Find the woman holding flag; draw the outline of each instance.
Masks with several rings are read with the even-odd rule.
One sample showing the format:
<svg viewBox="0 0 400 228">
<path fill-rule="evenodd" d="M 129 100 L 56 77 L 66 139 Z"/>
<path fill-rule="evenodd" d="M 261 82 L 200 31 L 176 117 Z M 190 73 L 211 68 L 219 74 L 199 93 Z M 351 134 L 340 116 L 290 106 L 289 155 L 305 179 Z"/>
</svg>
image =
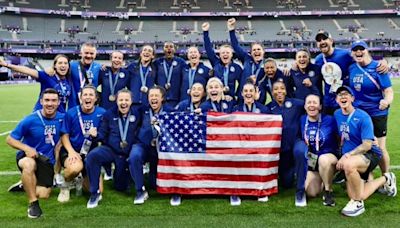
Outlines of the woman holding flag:
<svg viewBox="0 0 400 228">
<path fill-rule="evenodd" d="M 199 82 L 196 82 L 191 86 L 189 94 L 190 94 L 190 98 L 182 101 L 174 108 L 178 111 L 184 111 L 193 112 L 201 107 L 199 106 L 204 102 L 205 94 L 206 96 L 205 88 L 203 84 Z"/>
</svg>

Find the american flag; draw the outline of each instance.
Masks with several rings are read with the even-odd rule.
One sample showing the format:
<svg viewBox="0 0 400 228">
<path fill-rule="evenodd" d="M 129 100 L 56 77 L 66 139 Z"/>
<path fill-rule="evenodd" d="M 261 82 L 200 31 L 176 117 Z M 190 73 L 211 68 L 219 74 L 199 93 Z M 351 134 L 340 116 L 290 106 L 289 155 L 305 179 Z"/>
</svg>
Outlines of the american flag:
<svg viewBox="0 0 400 228">
<path fill-rule="evenodd" d="M 232 195 L 267 196 L 278 192 L 277 184 L 279 155 L 281 141 L 282 119 L 281 115 L 270 115 L 240 112 L 229 114 L 210 112 L 206 115 L 202 114 L 184 113 L 177 112 L 173 113 L 166 113 L 159 116 L 159 120 L 161 131 L 158 144 L 159 158 L 157 174 L 157 191 L 166 194 L 207 194 Z"/>
</svg>

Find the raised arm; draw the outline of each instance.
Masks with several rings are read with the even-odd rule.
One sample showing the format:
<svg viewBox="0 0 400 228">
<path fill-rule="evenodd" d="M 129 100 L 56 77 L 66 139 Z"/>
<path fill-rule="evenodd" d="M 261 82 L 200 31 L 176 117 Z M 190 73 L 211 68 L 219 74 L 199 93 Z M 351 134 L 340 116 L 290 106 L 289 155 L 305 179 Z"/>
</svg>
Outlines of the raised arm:
<svg viewBox="0 0 400 228">
<path fill-rule="evenodd" d="M 207 55 L 208 58 L 213 66 L 217 64 L 219 60 L 219 59 L 214 50 L 209 36 L 209 32 L 210 24 L 207 22 L 206 22 L 202 24 L 203 36 L 204 45 Z"/>
<path fill-rule="evenodd" d="M 232 18 L 230 18 L 227 22 L 227 27 L 229 32 L 231 44 L 238 58 L 243 62 L 244 62 L 246 57 L 249 54 L 245 51 L 244 51 L 240 45 L 235 33 L 236 19 Z"/>
<path fill-rule="evenodd" d="M 0 66 L 2 66 L 17 72 L 28 75 L 35 78 L 36 80 L 39 76 L 39 74 L 37 70 L 24 66 L 17 65 L 11 64 L 6 63 L 4 60 L 0 60 Z"/>
</svg>

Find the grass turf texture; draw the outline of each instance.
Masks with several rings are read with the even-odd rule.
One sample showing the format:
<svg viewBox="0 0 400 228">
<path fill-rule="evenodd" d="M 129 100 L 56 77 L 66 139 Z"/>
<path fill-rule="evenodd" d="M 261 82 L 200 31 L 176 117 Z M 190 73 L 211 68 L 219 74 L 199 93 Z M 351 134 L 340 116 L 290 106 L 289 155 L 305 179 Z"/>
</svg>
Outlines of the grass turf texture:
<svg viewBox="0 0 400 228">
<path fill-rule="evenodd" d="M 48 227 L 61 226 L 107 226 L 118 227 L 122 226 L 165 227 L 182 226 L 245 227 L 278 226 L 319 227 L 323 226 L 348 227 L 374 227 L 378 226 L 389 227 L 397 227 L 400 222 L 400 197 L 391 198 L 379 194 L 375 194 L 365 202 L 366 212 L 357 218 L 348 218 L 340 215 L 340 210 L 349 201 L 341 185 L 334 185 L 337 203 L 336 207 L 323 207 L 321 198 L 309 199 L 307 208 L 295 208 L 294 203 L 294 190 L 285 190 L 274 196 L 266 203 L 261 203 L 251 198 L 244 198 L 240 207 L 231 207 L 229 203 L 229 197 L 183 197 L 182 205 L 178 207 L 170 207 L 168 196 L 160 195 L 154 191 L 150 192 L 150 199 L 143 205 L 139 206 L 133 205 L 133 193 L 127 194 L 113 191 L 111 182 L 106 182 L 103 198 L 98 207 L 94 209 L 86 209 L 87 196 L 77 198 L 71 190 L 71 201 L 65 204 L 58 203 L 56 198 L 59 190 L 55 188 L 50 199 L 39 201 L 44 213 L 42 218 L 35 220 L 28 219 L 26 215 L 27 201 L 24 193 L 10 193 L 6 191 L 9 185 L 17 181 L 20 176 L 13 175 L 0 177 L 0 220 L 3 227 L 18 226 L 35 226 Z M 1 121 L 19 120 L 30 113 L 39 91 L 38 85 L 1 85 L 0 90 L 0 134 L 13 129 L 17 123 L 5 123 Z M 397 125 L 400 121 L 400 99 L 394 99 L 389 119 L 389 133 L 387 142 L 392 165 L 400 165 L 400 130 Z M 5 144 L 5 135 L 0 137 L 0 171 L 17 171 L 15 163 L 15 151 Z M 400 91 L 400 80 L 392 79 L 396 98 L 396 91 Z M 400 171 L 395 171 L 396 175 L 400 178 Z"/>
</svg>

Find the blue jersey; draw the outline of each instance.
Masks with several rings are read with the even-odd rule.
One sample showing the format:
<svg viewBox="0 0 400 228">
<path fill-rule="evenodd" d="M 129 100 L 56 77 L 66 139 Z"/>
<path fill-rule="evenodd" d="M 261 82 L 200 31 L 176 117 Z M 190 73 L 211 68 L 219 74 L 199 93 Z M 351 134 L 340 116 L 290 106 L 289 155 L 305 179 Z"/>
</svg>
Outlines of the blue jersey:
<svg viewBox="0 0 400 228">
<path fill-rule="evenodd" d="M 40 94 L 47 88 L 51 88 L 56 89 L 59 95 L 60 103 L 58 110 L 60 112 L 65 113 L 67 109 L 67 105 L 68 105 L 68 109 L 77 105 L 75 95 L 72 90 L 73 90 L 72 84 L 70 80 L 66 79 L 60 79 L 57 75 L 53 76 L 49 76 L 46 72 L 42 71 L 38 71 L 38 78 L 36 79 L 40 84 Z M 40 103 L 40 96 L 39 97 L 34 107 L 34 111 L 42 109 L 42 105 Z"/>
<path fill-rule="evenodd" d="M 370 116 L 364 111 L 360 109 L 356 109 L 352 114 L 348 115 L 344 115 L 340 109 L 337 109 L 334 114 L 337 124 L 339 136 L 341 136 L 342 150 L 342 154 L 348 153 L 360 145 L 361 145 L 363 140 L 374 140 L 373 124 Z M 378 146 L 372 145 L 371 151 L 381 157 L 382 153 Z"/>
<path fill-rule="evenodd" d="M 222 100 L 219 102 L 212 102 L 211 100 L 207 100 L 199 106 L 202 112 L 206 112 L 210 111 L 227 113 L 231 113 L 233 109 L 233 103 L 232 101 L 230 102 L 223 100 Z"/>
<path fill-rule="evenodd" d="M 78 92 L 79 94 L 81 88 L 86 85 L 91 84 L 92 84 L 96 89 L 98 85 L 99 75 L 101 68 L 101 64 L 94 62 L 91 64 L 87 66 L 83 66 L 83 64 L 79 61 L 71 61 L 70 64 L 70 69 L 74 92 L 76 93 L 77 104 L 79 104 L 79 99 Z"/>
<path fill-rule="evenodd" d="M 140 127 L 142 123 L 142 114 L 140 110 L 137 106 L 131 106 L 131 108 L 128 117 L 121 117 L 117 105 L 104 113 L 98 131 L 98 140 L 109 147 L 117 154 L 125 156 L 128 156 L 130 151 L 133 144 L 138 143 L 138 132 Z M 126 126 L 128 126 L 127 131 L 126 140 L 125 138 L 127 144 L 126 147 L 122 148 L 120 143 L 123 141 L 120 132 L 119 122 L 121 121 L 122 129 L 120 130 L 124 131 Z"/>
<path fill-rule="evenodd" d="M 202 63 L 198 63 L 200 64 L 195 69 L 191 69 L 190 64 L 188 64 L 183 68 L 182 75 L 182 81 L 180 95 L 180 101 L 182 101 L 189 98 L 190 96 L 188 92 L 191 87 L 194 83 L 201 83 L 204 87 L 205 88 L 209 78 L 209 71 L 210 69 Z"/>
<path fill-rule="evenodd" d="M 41 110 L 37 110 L 23 119 L 10 134 L 11 137 L 17 140 L 22 140 L 22 144 L 23 143 L 35 149 L 38 153 L 47 157 L 52 164 L 55 164 L 54 147 L 58 142 L 60 138 L 60 130 L 64 117 L 64 113 L 57 112 L 54 118 L 48 119 L 41 115 Z"/>
<path fill-rule="evenodd" d="M 136 62 L 129 65 L 128 68 L 129 71 L 131 76 L 130 79 L 130 83 L 129 87 L 131 92 L 132 92 L 132 100 L 134 104 L 139 104 L 146 105 L 148 104 L 148 100 L 147 93 L 148 95 L 148 90 L 155 85 L 156 77 L 156 72 L 153 64 L 149 64 L 146 68 L 141 66 L 140 62 Z M 147 91 L 144 91 L 140 90 L 144 87 L 147 87 Z"/>
<path fill-rule="evenodd" d="M 175 107 L 175 111 L 188 112 L 193 112 L 196 108 L 191 101 L 190 97 L 189 99 L 184 100 L 178 103 Z M 203 102 L 204 101 L 200 102 L 203 103 Z M 200 103 L 200 105 L 199 108 L 201 105 Z"/>
<path fill-rule="evenodd" d="M 329 56 L 325 56 L 322 52 L 315 58 L 315 64 L 322 68 L 323 65 L 327 62 L 332 62 L 337 64 L 341 70 L 342 72 L 341 80 L 343 80 L 343 84 L 345 85 L 349 85 L 349 67 L 354 61 L 349 50 L 345 49 L 338 48 L 334 48 L 333 54 Z M 331 86 L 325 83 L 324 88 L 324 98 L 323 102 L 325 107 L 333 108 L 337 108 L 339 107 L 335 100 L 336 96 L 335 93 L 330 93 L 330 88 Z"/>
<path fill-rule="evenodd" d="M 362 109 L 367 112 L 371 116 L 383 116 L 388 115 L 388 109 L 380 110 L 379 107 L 380 100 L 385 98 L 382 91 L 392 86 L 390 78 L 388 74 L 379 74 L 376 69 L 379 63 L 377 61 L 373 61 L 366 66 L 360 66 L 355 63 L 350 66 L 350 87 L 353 89 L 355 98 L 354 106 Z"/>
<path fill-rule="evenodd" d="M 290 70 L 290 84 L 291 82 L 290 88 L 293 88 L 294 92 L 293 91 L 294 98 L 305 100 L 306 96 L 310 94 L 314 94 L 322 97 L 322 81 L 321 70 L 319 66 L 310 63 L 307 67 L 305 71 L 305 73 L 303 73 L 299 70 L 295 71 L 294 70 Z M 305 80 L 306 79 L 310 79 L 312 83 L 313 84 L 309 87 L 308 87 L 303 84 L 303 80 Z"/>
<path fill-rule="evenodd" d="M 291 98 L 286 98 L 282 106 L 281 106 L 274 100 L 267 104 L 267 107 L 270 114 L 277 114 L 282 115 L 283 121 L 282 131 L 281 146 L 281 151 L 287 152 L 292 151 L 295 141 L 299 138 L 300 134 L 300 127 L 299 122 L 300 118 L 304 113 L 304 103 L 302 100 Z"/>
<path fill-rule="evenodd" d="M 302 138 L 308 145 L 310 152 L 320 155 L 328 153 L 332 153 L 336 154 L 338 147 L 337 137 L 338 133 L 335 119 L 329 115 L 320 114 L 321 116 L 320 120 L 314 122 L 308 121 L 307 115 L 303 115 L 301 118 L 301 132 Z"/>
<path fill-rule="evenodd" d="M 207 56 L 213 68 L 213 76 L 218 77 L 224 85 L 229 87 L 229 92 L 224 94 L 229 95 L 234 98 L 240 94 L 239 90 L 236 91 L 236 84 L 239 84 L 240 82 L 242 72 L 242 68 L 239 64 L 232 62 L 227 65 L 224 65 L 217 54 L 215 52 L 212 46 L 209 36 L 209 32 L 205 31 L 204 33 L 203 31 L 204 46 L 206 50 Z"/>
<path fill-rule="evenodd" d="M 130 78 L 129 70 L 122 68 L 114 74 L 111 69 L 111 67 L 107 67 L 104 71 L 102 70 L 100 71 L 99 76 L 99 85 L 101 85 L 101 97 L 99 105 L 105 109 L 109 109 L 113 106 L 114 106 L 116 102 L 111 100 L 110 99 L 110 95 L 116 95 L 118 91 L 124 88 L 129 88 Z M 113 93 L 110 92 L 113 91 Z"/>
<path fill-rule="evenodd" d="M 263 78 L 264 74 L 262 61 L 258 62 L 255 62 L 250 54 L 241 48 L 236 36 L 235 31 L 235 30 L 229 32 L 230 36 L 231 44 L 234 50 L 237 57 L 239 58 L 243 65 L 243 69 L 238 90 L 242 92 L 242 88 L 245 83 L 250 76 L 255 75 L 257 80 L 256 83 L 257 85 L 259 80 Z M 264 102 L 262 101 L 260 100 L 260 102 Z"/>
<path fill-rule="evenodd" d="M 244 112 L 261 113 L 265 114 L 269 113 L 269 112 L 268 108 L 264 105 L 258 102 L 254 102 L 251 107 L 252 108 L 248 108 L 248 106 L 242 103 L 241 103 L 237 105 L 233 108 L 233 112 L 237 111 L 240 112 Z"/>
<path fill-rule="evenodd" d="M 92 127 L 98 128 L 100 124 L 100 121 L 106 110 L 100 107 L 96 107 L 92 113 L 88 114 L 82 112 L 81 106 L 76 106 L 75 108 L 71 109 L 66 113 L 61 129 L 61 134 L 69 134 L 69 139 L 74 150 L 79 152 L 83 144 L 85 137 L 83 132 L 86 133 Z M 82 129 L 83 126 L 83 130 Z"/>
<path fill-rule="evenodd" d="M 157 71 L 156 73 L 157 77 L 156 84 L 161 86 L 165 88 L 167 92 L 166 97 L 166 102 L 174 102 L 176 103 L 180 101 L 180 91 L 182 80 L 182 70 L 186 64 L 184 59 L 175 56 L 172 60 L 168 60 L 164 57 L 158 58 L 154 63 L 156 67 Z M 166 88 L 167 84 L 169 85 L 169 88 Z"/>
</svg>

